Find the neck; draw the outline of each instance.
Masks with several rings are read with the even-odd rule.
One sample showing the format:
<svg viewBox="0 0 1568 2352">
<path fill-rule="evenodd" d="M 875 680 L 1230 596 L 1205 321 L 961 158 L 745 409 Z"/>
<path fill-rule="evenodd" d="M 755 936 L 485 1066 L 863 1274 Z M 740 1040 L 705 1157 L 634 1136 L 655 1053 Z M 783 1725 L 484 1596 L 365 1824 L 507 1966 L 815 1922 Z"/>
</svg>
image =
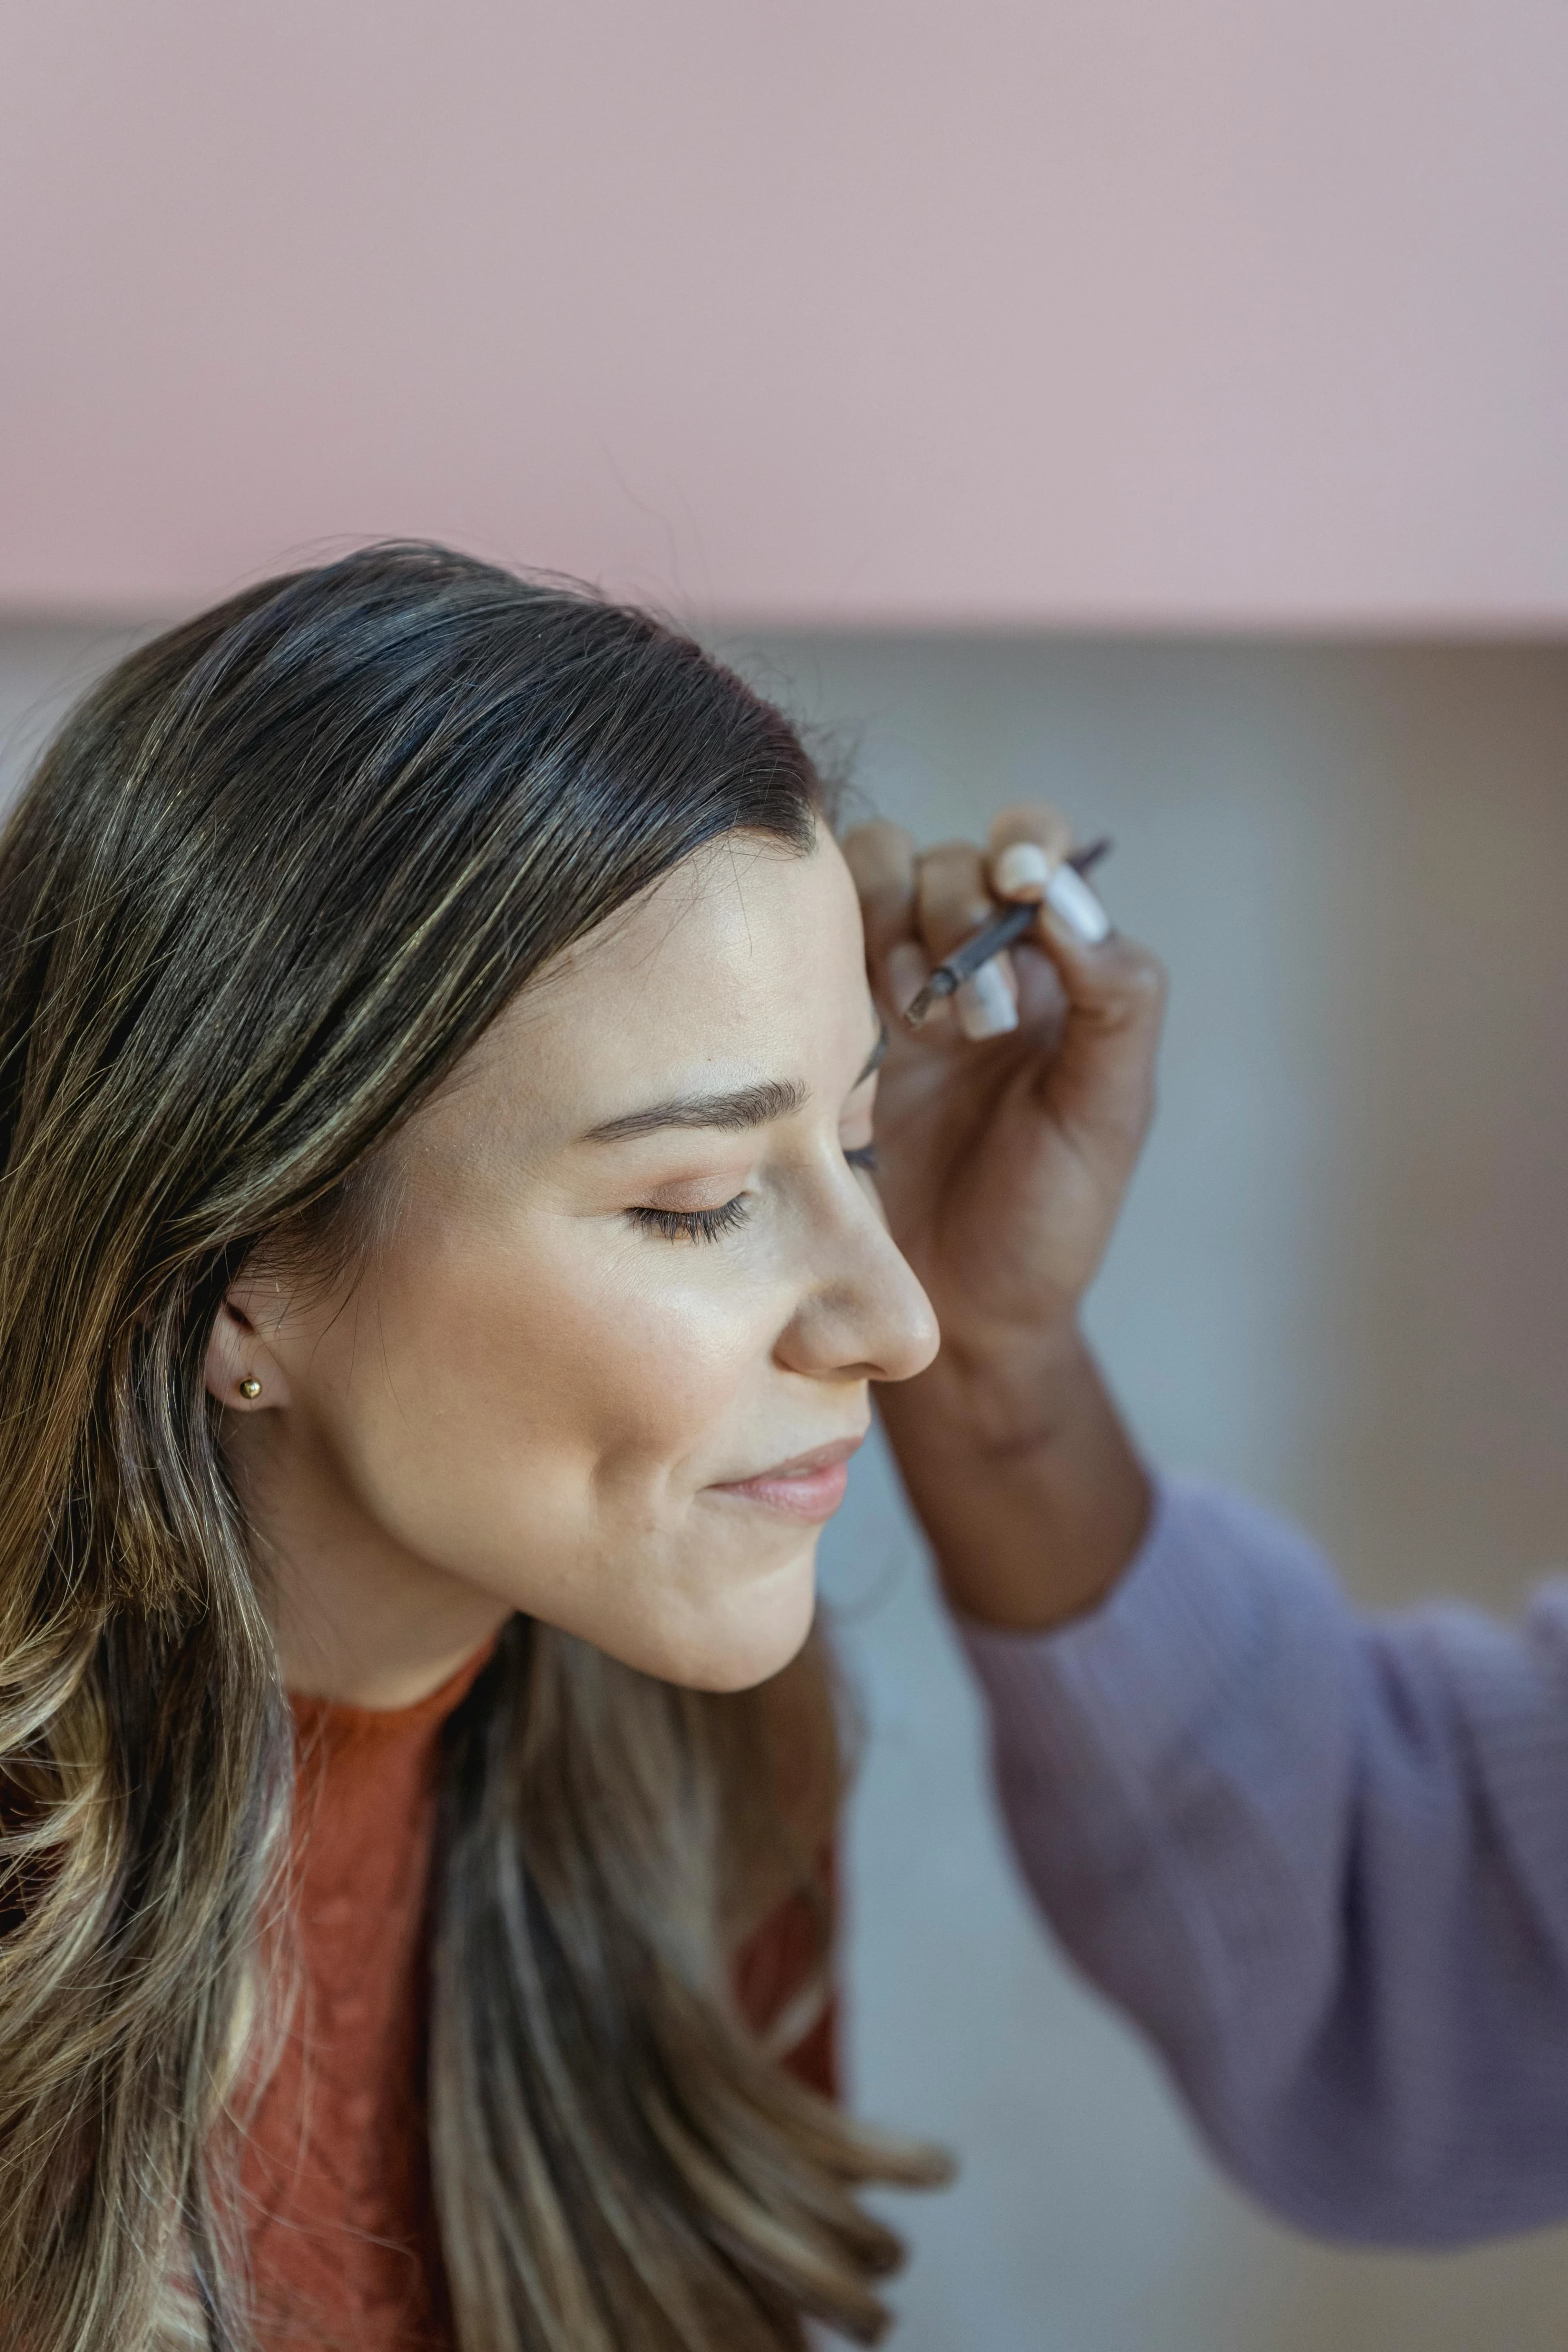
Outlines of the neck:
<svg viewBox="0 0 1568 2352">
<path fill-rule="evenodd" d="M 271 1615 L 285 1683 L 290 1693 L 374 1709 L 412 1706 L 433 1692 L 496 1634 L 513 1612 L 507 1603 L 402 1547 L 365 1516 L 326 1449 L 291 1426 L 291 1414 L 246 1416 L 229 1434 L 227 1450 L 258 1559 L 266 1563 Z"/>
</svg>

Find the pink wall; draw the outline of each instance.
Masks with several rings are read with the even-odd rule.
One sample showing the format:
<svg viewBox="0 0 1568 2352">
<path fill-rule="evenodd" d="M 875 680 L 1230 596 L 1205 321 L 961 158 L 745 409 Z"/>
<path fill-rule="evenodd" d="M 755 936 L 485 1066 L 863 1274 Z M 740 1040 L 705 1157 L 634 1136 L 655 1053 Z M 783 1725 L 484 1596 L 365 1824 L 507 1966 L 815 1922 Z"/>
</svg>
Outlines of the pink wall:
<svg viewBox="0 0 1568 2352">
<path fill-rule="evenodd" d="M 168 610 L 343 534 L 429 531 L 731 618 L 813 621 L 1554 626 L 1568 617 L 1568 13 L 1558 0 L 40 0 L 10 12 L 0 90 L 0 598 L 14 604 Z"/>
</svg>

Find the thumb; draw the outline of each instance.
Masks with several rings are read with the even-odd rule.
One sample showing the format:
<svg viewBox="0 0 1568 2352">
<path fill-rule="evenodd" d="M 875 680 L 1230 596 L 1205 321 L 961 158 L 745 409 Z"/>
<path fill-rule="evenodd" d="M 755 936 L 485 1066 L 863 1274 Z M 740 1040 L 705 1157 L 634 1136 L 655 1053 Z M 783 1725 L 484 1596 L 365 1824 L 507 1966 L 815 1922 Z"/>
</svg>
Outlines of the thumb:
<svg viewBox="0 0 1568 2352">
<path fill-rule="evenodd" d="M 1067 1003 L 1056 1052 L 1036 1076 L 1038 1104 L 1085 1145 L 1138 1150 L 1152 1112 L 1155 1070 L 1167 993 L 1164 969 L 1149 950 L 1118 932 L 1091 941 L 1068 916 L 1047 903 L 1041 908 L 1036 940 L 1056 970 Z"/>
</svg>

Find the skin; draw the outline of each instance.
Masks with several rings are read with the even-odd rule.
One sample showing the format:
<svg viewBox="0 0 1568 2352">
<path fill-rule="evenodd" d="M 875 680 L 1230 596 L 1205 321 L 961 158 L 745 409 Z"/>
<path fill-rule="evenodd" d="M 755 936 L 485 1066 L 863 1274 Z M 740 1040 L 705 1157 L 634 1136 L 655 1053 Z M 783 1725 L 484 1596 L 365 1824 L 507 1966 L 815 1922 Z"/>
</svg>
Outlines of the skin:
<svg viewBox="0 0 1568 2352">
<path fill-rule="evenodd" d="M 1024 1631 L 1046 1630 L 1097 1605 L 1136 1554 L 1151 1507 L 1148 1479 L 1082 1339 L 1079 1309 L 1101 1258 L 1150 1122 L 1164 981 L 1153 958 L 1118 934 L 1091 948 L 1043 907 L 1037 933 L 1012 957 L 1020 1024 L 1011 1033 L 972 1045 L 948 1012 L 910 1035 L 897 1019 L 928 970 L 994 910 L 998 898 L 1037 898 L 1039 887 L 1005 889 L 996 862 L 1012 844 L 1036 842 L 1057 863 L 1071 845 L 1067 823 L 1048 807 L 1008 809 L 984 845 L 949 842 L 921 856 L 907 835 L 882 824 L 851 835 L 845 847 L 862 896 L 870 971 L 892 1034 L 876 1112 L 882 1192 L 891 1228 L 938 1311 L 942 1350 L 929 1370 L 879 1397 L 881 1414 L 952 1601 L 977 1621 Z"/>
<path fill-rule="evenodd" d="M 815 1549 L 869 1416 L 869 1382 L 899 1383 L 925 1370 L 938 1346 L 931 1302 L 889 1234 L 868 1167 L 879 1022 L 868 990 L 857 890 L 838 847 L 824 835 L 809 857 L 754 836 L 731 836 L 692 859 L 531 983 L 392 1145 L 390 1229 L 338 1292 L 255 1264 L 233 1287 L 213 1331 L 206 1373 L 269 1586 L 285 1675 L 291 1688 L 380 1708 L 409 1704 L 436 1687 L 518 1610 L 584 1637 L 631 1665 L 694 1688 L 739 1689 L 779 1672 L 803 1643 L 813 1616 Z"/>
</svg>

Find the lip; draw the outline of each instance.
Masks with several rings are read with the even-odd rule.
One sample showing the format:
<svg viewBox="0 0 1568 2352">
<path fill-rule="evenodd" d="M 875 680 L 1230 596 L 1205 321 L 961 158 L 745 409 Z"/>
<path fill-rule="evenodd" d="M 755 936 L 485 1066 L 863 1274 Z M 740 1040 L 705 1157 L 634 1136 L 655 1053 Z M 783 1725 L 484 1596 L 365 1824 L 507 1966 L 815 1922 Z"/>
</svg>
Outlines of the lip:
<svg viewBox="0 0 1568 2352">
<path fill-rule="evenodd" d="M 865 1433 L 807 1451 L 742 1481 L 717 1483 L 709 1490 L 804 1521 L 821 1522 L 831 1517 L 842 1502 L 847 1486 L 848 1461 L 864 1442 Z"/>
</svg>

